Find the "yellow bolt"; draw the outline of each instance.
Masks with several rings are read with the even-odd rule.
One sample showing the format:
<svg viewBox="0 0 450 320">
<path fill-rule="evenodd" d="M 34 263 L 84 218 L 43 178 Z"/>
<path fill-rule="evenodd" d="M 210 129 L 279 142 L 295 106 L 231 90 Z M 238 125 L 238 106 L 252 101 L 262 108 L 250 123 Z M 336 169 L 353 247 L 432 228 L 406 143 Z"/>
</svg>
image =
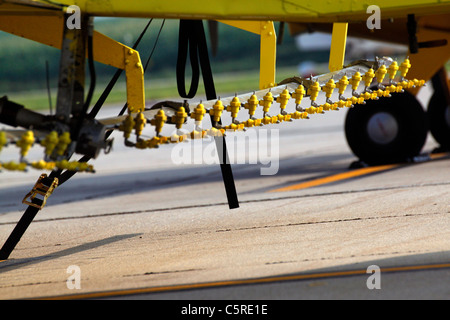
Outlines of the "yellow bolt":
<svg viewBox="0 0 450 320">
<path fill-rule="evenodd" d="M 353 96 L 351 97 L 350 98 L 346 100 L 349 101 L 354 105 L 355 104 L 364 104 L 365 102 L 364 103 L 364 98 L 362 96 L 356 97 L 357 96 Z"/>
<path fill-rule="evenodd" d="M 276 101 L 280 104 L 280 108 L 282 112 L 283 112 L 286 107 L 286 106 L 288 102 L 291 97 L 288 90 L 286 89 L 288 88 L 284 89 Z"/>
<path fill-rule="evenodd" d="M 78 162 L 76 161 L 70 161 L 72 162 L 68 162 L 68 170 L 73 171 L 78 171 Z"/>
<path fill-rule="evenodd" d="M 326 111 L 332 110 L 332 104 L 331 104 L 327 102 L 320 107 L 324 108 L 322 109 Z"/>
<path fill-rule="evenodd" d="M 180 141 L 180 136 L 176 134 L 173 134 L 170 138 L 170 143 L 179 143 Z"/>
<path fill-rule="evenodd" d="M 190 116 L 193 119 L 200 124 L 203 119 L 204 115 L 206 112 L 206 111 L 203 104 L 201 103 L 199 103 L 194 109 Z"/>
<path fill-rule="evenodd" d="M 3 163 L 2 167 L 6 169 L 6 170 L 17 171 L 25 171 L 26 169 L 27 163 L 23 162 L 20 162 L 18 163 L 14 161 L 9 161 L 11 162 Z"/>
<path fill-rule="evenodd" d="M 378 90 L 374 92 L 379 97 L 390 97 L 389 91 L 388 90 L 384 90 L 378 89 Z"/>
<path fill-rule="evenodd" d="M 274 99 L 272 94 L 269 90 L 263 98 L 259 103 L 259 105 L 263 106 L 263 109 L 264 115 L 268 112 L 272 104 Z"/>
<path fill-rule="evenodd" d="M 242 123 L 232 123 L 224 128 L 227 130 L 235 131 L 238 130 L 243 130 L 244 128 L 244 124 Z"/>
<path fill-rule="evenodd" d="M 418 87 L 420 87 L 425 85 L 425 81 L 423 80 L 414 79 L 413 81 L 415 86 Z"/>
<path fill-rule="evenodd" d="M 372 94 L 368 92 L 363 92 L 365 93 L 361 94 L 361 98 L 362 96 L 364 100 L 368 100 L 371 99 L 372 95 Z"/>
<path fill-rule="evenodd" d="M 53 152 L 55 148 L 59 141 L 59 139 L 58 135 L 56 131 L 53 131 L 49 133 L 41 143 L 42 146 L 45 147 L 45 154 L 48 156 L 50 156 Z"/>
<path fill-rule="evenodd" d="M 303 98 L 306 93 L 302 84 L 300 84 L 292 95 L 292 96 L 295 100 L 296 106 L 300 105 Z"/>
<path fill-rule="evenodd" d="M 310 101 L 311 99 L 312 104 L 314 104 L 317 97 L 318 97 L 319 91 L 321 91 L 321 90 L 320 86 L 318 82 L 314 82 L 313 85 L 308 88 L 307 92 L 310 96 Z"/>
<path fill-rule="evenodd" d="M 193 139 L 202 139 L 203 137 L 202 131 L 198 131 L 194 130 L 190 133 L 190 138 Z"/>
<path fill-rule="evenodd" d="M 286 118 L 285 115 L 281 114 L 279 114 L 278 113 L 277 118 L 279 122 L 285 121 Z"/>
<path fill-rule="evenodd" d="M 33 162 L 32 161 L 31 166 L 36 169 L 38 169 L 53 170 L 55 167 L 55 162 L 47 162 L 43 160 L 39 160 L 41 161 Z"/>
<path fill-rule="evenodd" d="M 407 89 L 412 88 L 413 84 L 413 82 L 412 81 L 408 81 L 404 80 L 399 83 L 402 88 L 406 88 Z"/>
<path fill-rule="evenodd" d="M 349 83 L 348 79 L 346 75 L 344 75 L 338 82 L 336 85 L 336 88 L 338 88 L 340 99 L 346 88 Z"/>
<path fill-rule="evenodd" d="M 154 137 L 146 141 L 147 147 L 150 148 L 158 148 L 160 143 L 161 143 L 161 137 Z"/>
<path fill-rule="evenodd" d="M 243 122 L 244 126 L 247 127 L 251 127 L 255 126 L 255 120 L 251 119 L 246 120 L 248 121 Z"/>
<path fill-rule="evenodd" d="M 26 156 L 31 148 L 35 141 L 34 134 L 31 130 L 30 130 L 24 133 L 21 138 L 16 144 L 21 150 L 21 156 L 24 157 Z"/>
<path fill-rule="evenodd" d="M 63 160 L 55 162 L 55 166 L 60 169 L 65 169 L 71 171 L 78 171 L 79 165 L 80 164 L 76 161 L 74 161 L 70 162 L 66 160 Z"/>
<path fill-rule="evenodd" d="M 238 124 L 234 123 L 233 123 L 229 124 L 229 125 L 225 127 L 225 130 L 235 131 L 238 130 L 239 127 Z"/>
<path fill-rule="evenodd" d="M 167 117 L 162 109 L 161 108 L 151 121 L 150 119 L 150 124 L 156 127 L 155 128 L 155 129 L 157 136 L 159 136 L 161 132 L 165 122 L 167 121 Z"/>
<path fill-rule="evenodd" d="M 65 160 L 57 161 L 55 162 L 55 166 L 60 169 L 68 169 L 68 161 L 64 159 Z"/>
<path fill-rule="evenodd" d="M 376 72 L 377 83 L 378 82 L 380 84 L 382 83 L 387 72 L 385 65 L 381 65 Z"/>
<path fill-rule="evenodd" d="M 370 68 L 363 76 L 363 80 L 365 84 L 365 88 L 367 89 L 370 85 L 372 81 L 375 76 L 374 72 L 372 68 Z"/>
<path fill-rule="evenodd" d="M 336 87 L 335 83 L 333 79 L 329 79 L 329 80 L 326 84 L 326 85 L 322 87 L 322 90 L 326 93 L 326 97 L 328 101 L 330 99 L 333 92 Z"/>
<path fill-rule="evenodd" d="M 47 164 L 44 160 L 39 160 L 41 161 L 33 162 L 32 161 L 31 166 L 36 169 L 43 169 L 45 168 Z"/>
<path fill-rule="evenodd" d="M 83 162 L 78 162 L 77 169 L 79 171 L 93 171 L 93 166 L 88 164 L 89 163 Z"/>
<path fill-rule="evenodd" d="M 64 132 L 64 133 L 60 135 L 58 143 L 56 147 L 56 151 L 57 155 L 62 156 L 66 152 L 67 148 L 71 142 L 70 133 L 68 132 Z"/>
<path fill-rule="evenodd" d="M 296 119 L 301 119 L 302 115 L 302 112 L 296 111 L 292 113 L 290 113 L 291 117 L 291 118 Z"/>
<path fill-rule="evenodd" d="M 318 95 L 319 95 L 320 87 L 319 82 L 315 81 L 317 82 L 312 83 L 314 84 L 308 88 L 309 99 L 311 100 L 311 104 L 314 105 Z"/>
<path fill-rule="evenodd" d="M 399 68 L 398 63 L 395 61 L 394 60 L 388 68 L 389 78 L 392 81 L 394 79 Z"/>
<path fill-rule="evenodd" d="M 135 125 L 135 122 L 132 116 L 130 115 L 128 115 L 119 127 L 119 130 L 124 132 L 124 136 L 127 140 L 129 138 L 132 131 Z"/>
<path fill-rule="evenodd" d="M 148 144 L 146 140 L 143 140 L 141 139 L 136 142 L 135 147 L 138 149 L 146 149 L 148 146 Z"/>
<path fill-rule="evenodd" d="M 344 100 L 339 100 L 337 103 L 338 108 L 342 108 L 346 107 L 346 101 Z"/>
<path fill-rule="evenodd" d="M 309 114 L 313 114 L 317 113 L 317 108 L 313 106 L 310 107 L 305 109 L 305 113 L 306 112 Z"/>
<path fill-rule="evenodd" d="M 224 135 L 225 130 L 223 129 L 218 129 L 214 127 L 210 128 L 212 129 L 206 130 L 206 135 L 214 137 L 219 136 L 219 137 Z"/>
<path fill-rule="evenodd" d="M 390 85 L 387 89 L 391 92 L 395 92 L 400 93 L 398 92 L 403 92 L 403 89 L 401 85 Z"/>
<path fill-rule="evenodd" d="M 406 58 L 401 64 L 399 68 L 399 71 L 400 69 L 402 79 L 403 79 L 407 76 L 406 75 L 411 67 L 411 66 L 409 58 Z"/>
<path fill-rule="evenodd" d="M 143 113 L 141 112 L 137 114 L 135 120 L 135 127 L 134 125 L 136 136 L 138 136 L 139 137 L 142 133 L 147 121 Z"/>
<path fill-rule="evenodd" d="M 353 76 L 352 76 L 350 80 L 350 85 L 351 83 L 353 93 L 355 93 L 359 85 L 362 78 L 360 74 L 360 72 L 356 71 L 358 72 L 355 72 Z"/>
<path fill-rule="evenodd" d="M 241 106 L 241 103 L 238 97 L 236 96 L 235 96 L 230 103 L 226 110 L 230 112 L 231 112 L 231 116 L 233 120 L 237 117 L 239 111 Z"/>
<path fill-rule="evenodd" d="M 263 119 L 262 117 L 262 124 L 266 125 L 271 124 L 272 124 L 272 118 L 267 116 L 266 115 Z"/>
<path fill-rule="evenodd" d="M 254 93 L 248 100 L 248 102 L 243 107 L 249 111 L 249 116 L 252 117 L 255 113 L 257 107 L 259 103 L 257 96 Z"/>
<path fill-rule="evenodd" d="M 219 98 L 213 106 L 209 111 L 209 112 L 212 117 L 214 122 L 216 122 L 220 121 L 221 116 L 224 109 L 224 107 L 222 102 Z"/>
<path fill-rule="evenodd" d="M 158 137 L 159 139 L 159 144 L 168 144 L 170 143 L 169 139 L 171 138 L 164 136 Z"/>
<path fill-rule="evenodd" d="M 174 116 L 172 116 L 172 122 L 174 122 L 176 126 L 177 129 L 181 129 L 181 128 L 185 121 L 188 115 L 187 114 L 184 107 L 181 107 L 177 110 L 179 111 L 176 111 Z"/>
<path fill-rule="evenodd" d="M 6 133 L 2 131 L 0 131 L 0 152 L 7 143 L 7 140 Z"/>
</svg>

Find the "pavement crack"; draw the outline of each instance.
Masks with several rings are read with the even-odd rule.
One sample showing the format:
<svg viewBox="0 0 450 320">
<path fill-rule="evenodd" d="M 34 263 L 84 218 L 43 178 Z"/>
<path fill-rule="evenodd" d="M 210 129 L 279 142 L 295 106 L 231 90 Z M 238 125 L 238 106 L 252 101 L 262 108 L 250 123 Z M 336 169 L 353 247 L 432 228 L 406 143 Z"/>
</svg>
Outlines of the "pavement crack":
<svg viewBox="0 0 450 320">
<path fill-rule="evenodd" d="M 358 217 L 343 219 L 328 220 L 316 221 L 309 221 L 292 223 L 280 224 L 269 225 L 257 226 L 253 226 L 237 228 L 231 229 L 233 228 L 219 229 L 215 232 L 221 232 L 240 231 L 251 230 L 272 228 L 289 227 L 308 225 L 335 223 L 349 222 L 360 221 L 374 220 L 383 219 L 387 219 L 407 217 L 413 217 L 429 215 L 438 215 L 443 213 L 437 212 L 431 213 L 410 214 L 396 215 L 381 216 L 362 217 Z"/>
<path fill-rule="evenodd" d="M 354 258 L 357 256 L 359 258 L 364 258 L 390 256 L 394 255 L 397 256 L 401 256 L 415 254 L 422 254 L 427 253 L 432 251 L 427 250 L 423 251 L 413 250 L 405 251 L 384 252 L 368 254 L 363 254 L 343 256 L 333 256 L 323 257 L 311 259 L 312 258 L 307 258 L 299 260 L 279 261 L 271 261 L 263 263 L 266 265 L 280 264 L 295 263 L 312 262 L 323 261 L 329 261 L 342 260 Z"/>
<path fill-rule="evenodd" d="M 14 284 L 2 286 L 0 286 L 0 288 L 8 288 L 23 287 L 39 285 L 48 284 L 54 284 L 61 283 L 58 281 L 46 281 L 44 282 L 36 282 L 30 283 L 18 284 Z"/>
<path fill-rule="evenodd" d="M 413 188 L 420 187 L 429 187 L 450 185 L 450 182 L 445 182 L 443 183 L 433 183 L 427 184 L 407 185 L 383 188 L 373 188 L 358 190 L 350 190 L 338 192 L 330 192 L 314 194 L 298 194 L 283 196 L 269 198 L 257 199 L 241 200 L 239 204 L 246 204 L 266 202 L 281 200 L 296 199 L 337 195 L 363 193 L 381 191 Z M 79 216 L 72 216 L 55 218 L 39 219 L 34 220 L 34 223 L 43 222 L 47 222 L 65 220 L 73 220 L 91 218 L 109 217 L 112 216 L 136 214 L 161 212 L 177 210 L 223 206 L 227 206 L 228 202 L 219 202 L 215 203 L 207 203 L 181 206 L 164 208 L 156 208 L 141 210 L 104 213 Z M 1 222 L 0 226 L 16 224 L 16 221 L 11 221 L 9 222 Z"/>
<path fill-rule="evenodd" d="M 137 274 L 123 275 L 123 277 L 145 276 L 150 275 L 168 274 L 179 273 L 196 271 L 200 271 L 204 269 L 184 269 L 180 270 L 176 270 L 158 271 L 152 271 L 139 274 Z"/>
</svg>

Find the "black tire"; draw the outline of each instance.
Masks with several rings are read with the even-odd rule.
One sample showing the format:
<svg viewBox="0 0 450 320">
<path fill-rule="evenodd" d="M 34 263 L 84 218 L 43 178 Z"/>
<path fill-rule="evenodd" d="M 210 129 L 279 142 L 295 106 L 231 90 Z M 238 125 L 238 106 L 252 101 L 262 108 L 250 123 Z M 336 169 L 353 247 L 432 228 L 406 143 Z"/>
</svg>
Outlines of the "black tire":
<svg viewBox="0 0 450 320">
<path fill-rule="evenodd" d="M 348 111 L 345 123 L 345 132 L 348 144 L 355 155 L 362 161 L 369 165 L 377 165 L 409 161 L 420 153 L 425 143 L 427 137 L 428 129 L 426 113 L 418 101 L 412 94 L 406 92 L 404 93 L 392 93 L 390 98 L 383 97 L 378 100 L 370 100 L 366 101 L 366 105 L 357 105 Z M 379 131 L 384 134 L 383 130 L 383 123 L 376 118 L 382 118 L 387 124 L 391 124 L 388 134 L 382 135 L 378 137 L 374 132 L 378 130 L 377 126 L 380 127 Z"/>
<path fill-rule="evenodd" d="M 429 120 L 430 131 L 435 140 L 440 144 L 442 149 L 449 151 L 450 149 L 450 105 L 446 101 L 444 95 L 435 92 L 432 96 L 429 102 L 427 111 Z"/>
</svg>

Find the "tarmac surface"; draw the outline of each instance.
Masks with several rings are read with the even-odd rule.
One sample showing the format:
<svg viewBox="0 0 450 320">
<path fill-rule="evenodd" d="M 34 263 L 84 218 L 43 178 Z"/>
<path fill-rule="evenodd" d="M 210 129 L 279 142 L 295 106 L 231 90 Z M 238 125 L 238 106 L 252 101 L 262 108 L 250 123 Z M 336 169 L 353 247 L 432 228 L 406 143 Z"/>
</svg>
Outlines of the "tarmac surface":
<svg viewBox="0 0 450 320">
<path fill-rule="evenodd" d="M 201 153 L 186 163 L 187 154 L 176 145 L 163 146 L 157 150 L 136 150 L 122 146 L 120 134 L 115 136 L 114 150 L 92 162 L 96 169 L 96 174 L 80 173 L 55 191 L 29 228 L 8 260 L 0 262 L 0 299 L 56 298 L 73 299 L 262 299 L 450 299 L 450 156 L 439 153 L 426 161 L 380 167 L 349 169 L 350 164 L 357 160 L 347 146 L 343 129 L 346 111 L 342 110 L 271 127 L 276 130 L 249 132 L 249 141 L 273 141 L 268 150 L 258 149 L 257 164 L 248 153 L 246 159 L 234 158 L 232 166 L 240 204 L 239 208 L 229 210 L 219 165 L 211 162 L 212 142 L 205 142 Z M 25 209 L 21 199 L 32 187 L 41 172 L 32 170 L 26 173 L 3 172 L 0 176 L 0 243 L 4 243 Z M 437 146 L 431 135 L 423 151 L 427 155 Z M 105 116 L 116 113 L 118 108 L 110 107 Z M 17 155 L 17 150 L 9 150 L 5 156 Z"/>
</svg>

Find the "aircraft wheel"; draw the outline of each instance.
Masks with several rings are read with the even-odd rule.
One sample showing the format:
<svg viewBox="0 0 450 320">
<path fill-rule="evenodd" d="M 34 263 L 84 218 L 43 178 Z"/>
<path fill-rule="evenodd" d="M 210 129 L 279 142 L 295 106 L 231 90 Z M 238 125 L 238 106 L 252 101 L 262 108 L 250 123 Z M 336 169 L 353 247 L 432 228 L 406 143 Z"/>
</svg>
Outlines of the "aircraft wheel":
<svg viewBox="0 0 450 320">
<path fill-rule="evenodd" d="M 357 105 L 348 111 L 345 123 L 345 132 L 348 144 L 355 155 L 362 161 L 369 165 L 376 165 L 392 163 L 397 163 L 407 161 L 420 153 L 425 143 L 428 130 L 426 114 L 421 105 L 412 94 L 406 92 L 404 93 L 392 93 L 392 97 L 388 98 L 381 97 L 379 101 L 371 100 L 366 101 L 366 105 Z"/>
<path fill-rule="evenodd" d="M 445 150 L 450 150 L 450 105 L 447 104 L 445 97 L 437 92 L 435 92 L 432 96 L 429 102 L 427 111 L 430 125 L 430 131 L 432 135 L 435 139 L 441 146 Z"/>
</svg>

